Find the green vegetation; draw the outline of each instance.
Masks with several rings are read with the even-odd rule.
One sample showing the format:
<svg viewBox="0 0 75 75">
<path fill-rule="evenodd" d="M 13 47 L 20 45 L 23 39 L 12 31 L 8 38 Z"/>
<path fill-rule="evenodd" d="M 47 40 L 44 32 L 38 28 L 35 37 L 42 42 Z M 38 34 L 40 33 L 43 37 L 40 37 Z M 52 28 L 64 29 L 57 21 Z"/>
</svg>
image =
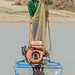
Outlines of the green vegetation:
<svg viewBox="0 0 75 75">
<path fill-rule="evenodd" d="M 28 11 L 19 11 L 7 10 L 0 10 L 0 13 L 4 13 L 13 14 L 19 14 L 24 13 L 28 13 Z"/>
</svg>

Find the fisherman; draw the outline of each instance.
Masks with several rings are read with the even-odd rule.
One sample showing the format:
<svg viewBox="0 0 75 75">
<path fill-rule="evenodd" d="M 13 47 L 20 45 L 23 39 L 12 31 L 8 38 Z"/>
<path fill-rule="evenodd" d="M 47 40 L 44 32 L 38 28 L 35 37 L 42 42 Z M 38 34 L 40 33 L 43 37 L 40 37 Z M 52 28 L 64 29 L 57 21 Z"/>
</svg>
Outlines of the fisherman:
<svg viewBox="0 0 75 75">
<path fill-rule="evenodd" d="M 38 22 L 33 22 L 32 19 L 39 5 L 39 0 L 32 0 L 28 2 L 28 9 L 30 16 L 30 24 L 34 24 L 32 26 L 32 31 L 33 39 L 35 39 L 36 34 L 38 26 Z"/>
<path fill-rule="evenodd" d="M 30 24 L 34 24 L 32 26 L 32 34 L 34 41 L 35 39 L 38 27 L 38 21 L 34 22 L 33 21 L 32 19 L 39 5 L 39 2 L 42 0 L 32 0 L 28 2 L 28 9 L 30 16 Z M 44 0 L 46 5 L 50 5 L 53 4 L 53 0 Z M 41 34 L 41 38 L 42 40 L 42 36 Z M 40 39 L 40 41 L 41 41 L 41 40 Z"/>
</svg>

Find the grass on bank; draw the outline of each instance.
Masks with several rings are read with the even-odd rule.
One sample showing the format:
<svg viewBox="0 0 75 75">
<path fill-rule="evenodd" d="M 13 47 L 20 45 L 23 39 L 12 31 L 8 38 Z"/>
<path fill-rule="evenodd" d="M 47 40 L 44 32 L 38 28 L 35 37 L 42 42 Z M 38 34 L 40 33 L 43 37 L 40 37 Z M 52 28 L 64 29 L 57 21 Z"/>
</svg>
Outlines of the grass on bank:
<svg viewBox="0 0 75 75">
<path fill-rule="evenodd" d="M 20 11 L 8 10 L 5 9 L 5 10 L 0 9 L 0 14 L 6 13 L 9 14 L 24 14 L 29 12 L 27 11 Z M 50 13 L 50 16 L 55 17 L 60 17 L 64 18 L 62 17 L 70 18 L 72 17 L 68 15 L 62 16 L 64 15 L 54 13 Z"/>
<path fill-rule="evenodd" d="M 0 10 L 0 13 L 4 13 L 13 14 L 19 14 L 24 13 L 28 13 L 28 11 L 19 11 L 7 10 Z"/>
</svg>

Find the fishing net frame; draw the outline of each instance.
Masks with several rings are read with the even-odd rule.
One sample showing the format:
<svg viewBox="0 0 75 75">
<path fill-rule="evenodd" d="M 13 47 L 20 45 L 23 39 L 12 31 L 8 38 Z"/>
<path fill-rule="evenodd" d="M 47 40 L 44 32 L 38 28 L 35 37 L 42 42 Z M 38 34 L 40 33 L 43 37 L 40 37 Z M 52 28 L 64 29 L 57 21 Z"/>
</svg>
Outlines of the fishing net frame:
<svg viewBox="0 0 75 75">
<path fill-rule="evenodd" d="M 48 5 L 45 5 L 45 0 L 40 0 L 39 5 L 32 19 L 31 19 L 33 22 L 36 22 L 38 19 L 39 23 L 38 23 L 38 29 L 37 30 L 36 38 L 34 40 L 32 35 L 32 31 L 31 31 L 31 23 L 29 28 L 29 44 L 28 44 L 28 49 L 32 48 L 30 46 L 31 46 L 31 43 L 32 41 L 35 41 L 35 40 L 42 41 L 43 44 L 44 46 L 43 50 L 44 50 L 44 53 L 47 52 L 47 49 L 46 49 L 46 29 L 48 24 L 48 31 L 49 31 L 49 43 L 50 43 L 50 50 L 48 52 L 49 53 L 49 59 L 51 54 L 51 51 L 52 51 L 52 44 L 51 44 L 51 31 L 50 31 L 50 24 L 49 24 L 49 9 L 48 9 Z M 40 32 L 41 32 L 41 28 L 42 28 L 42 39 L 40 39 L 41 33 Z M 40 11 L 40 13 L 38 13 Z M 36 17 L 36 16 L 38 16 Z M 38 18 L 37 18 L 38 17 Z"/>
</svg>

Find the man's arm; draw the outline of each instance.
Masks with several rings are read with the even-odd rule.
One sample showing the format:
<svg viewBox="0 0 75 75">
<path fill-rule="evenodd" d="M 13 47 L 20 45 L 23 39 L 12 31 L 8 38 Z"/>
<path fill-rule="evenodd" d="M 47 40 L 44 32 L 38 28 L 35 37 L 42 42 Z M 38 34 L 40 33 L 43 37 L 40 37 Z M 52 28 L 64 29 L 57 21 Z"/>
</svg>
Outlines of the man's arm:
<svg viewBox="0 0 75 75">
<path fill-rule="evenodd" d="M 30 15 L 30 19 L 32 19 L 33 15 L 29 4 L 28 5 L 28 10 Z"/>
</svg>

